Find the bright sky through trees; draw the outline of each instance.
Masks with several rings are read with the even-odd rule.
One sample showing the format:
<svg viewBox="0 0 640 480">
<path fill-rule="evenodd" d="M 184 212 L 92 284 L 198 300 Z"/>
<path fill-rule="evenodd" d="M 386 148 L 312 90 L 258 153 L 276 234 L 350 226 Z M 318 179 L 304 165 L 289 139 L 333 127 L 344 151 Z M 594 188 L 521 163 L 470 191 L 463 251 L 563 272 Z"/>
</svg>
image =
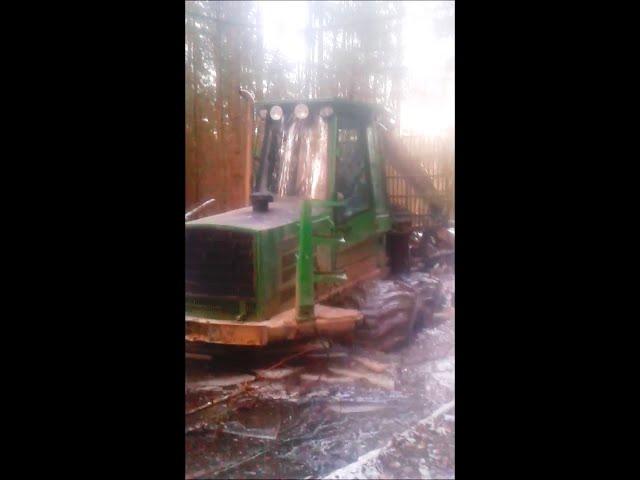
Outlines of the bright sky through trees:
<svg viewBox="0 0 640 480">
<path fill-rule="evenodd" d="M 405 67 L 404 88 L 404 100 L 401 105 L 400 126 L 407 133 L 430 136 L 444 135 L 454 127 L 454 54 L 454 1 L 409 1 L 403 2 L 404 16 L 402 25 L 403 63 Z M 259 1 L 264 29 L 265 47 L 273 51 L 279 51 L 288 62 L 299 64 L 304 63 L 306 52 L 305 28 L 308 16 L 308 2 L 300 1 Z"/>
</svg>

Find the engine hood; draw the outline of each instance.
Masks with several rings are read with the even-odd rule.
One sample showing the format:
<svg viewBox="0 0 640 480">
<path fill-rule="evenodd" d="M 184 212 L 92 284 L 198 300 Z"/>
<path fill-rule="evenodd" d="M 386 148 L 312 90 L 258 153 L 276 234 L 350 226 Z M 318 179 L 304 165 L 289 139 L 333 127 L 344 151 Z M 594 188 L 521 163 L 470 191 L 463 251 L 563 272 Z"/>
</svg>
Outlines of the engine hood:
<svg viewBox="0 0 640 480">
<path fill-rule="evenodd" d="M 251 206 L 238 209 L 186 222 L 186 227 L 204 227 L 208 226 L 213 227 L 227 227 L 234 229 L 245 231 L 258 232 L 275 229 L 299 222 L 302 199 L 295 197 L 289 197 L 287 198 L 278 198 L 273 202 L 269 204 L 269 210 L 266 212 L 254 212 Z M 321 214 L 323 209 L 315 207 L 313 207 L 313 216 Z"/>
</svg>

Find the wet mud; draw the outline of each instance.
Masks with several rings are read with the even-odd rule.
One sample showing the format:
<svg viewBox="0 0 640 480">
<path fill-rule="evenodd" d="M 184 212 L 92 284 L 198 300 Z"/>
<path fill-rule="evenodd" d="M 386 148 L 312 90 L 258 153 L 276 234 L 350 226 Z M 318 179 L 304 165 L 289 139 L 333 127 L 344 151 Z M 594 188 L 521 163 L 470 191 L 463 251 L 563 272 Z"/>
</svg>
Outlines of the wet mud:
<svg viewBox="0 0 640 480">
<path fill-rule="evenodd" d="M 455 311 L 453 305 L 454 276 L 449 267 L 430 270 L 433 281 L 418 276 L 393 279 L 401 286 L 391 284 L 368 286 L 369 292 L 400 292 L 393 301 L 378 301 L 379 305 L 392 312 L 391 304 L 407 303 L 402 311 L 405 318 L 379 337 L 389 337 L 403 329 L 410 329 L 411 334 L 382 348 L 370 340 L 377 335 L 359 335 L 351 344 L 337 344 L 322 339 L 268 356 L 240 355 L 203 361 L 188 361 L 185 410 L 186 478 L 325 478 L 378 449 L 374 468 L 364 474 L 368 478 L 453 478 L 455 461 L 454 438 L 455 408 L 429 422 L 423 421 L 454 398 L 455 361 L 454 350 Z M 366 309 L 363 291 L 358 298 L 349 300 Z M 411 306 L 419 302 L 423 311 L 418 315 Z M 418 302 L 412 303 L 406 293 L 412 290 Z"/>
</svg>

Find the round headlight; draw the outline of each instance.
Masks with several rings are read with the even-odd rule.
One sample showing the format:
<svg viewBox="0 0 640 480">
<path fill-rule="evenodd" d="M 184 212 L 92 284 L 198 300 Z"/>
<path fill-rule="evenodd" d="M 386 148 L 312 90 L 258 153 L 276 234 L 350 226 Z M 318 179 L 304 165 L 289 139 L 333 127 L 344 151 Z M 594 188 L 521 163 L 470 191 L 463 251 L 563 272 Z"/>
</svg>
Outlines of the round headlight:
<svg viewBox="0 0 640 480">
<path fill-rule="evenodd" d="M 326 106 L 322 108 L 319 113 L 323 118 L 327 118 L 331 116 L 333 114 L 333 110 L 331 106 Z"/>
<path fill-rule="evenodd" d="M 262 109 L 259 111 L 259 115 L 261 119 L 266 119 L 268 114 L 268 113 L 267 109 Z"/>
<path fill-rule="evenodd" d="M 280 120 L 283 116 L 283 111 L 281 107 L 277 105 L 271 108 L 270 112 L 270 116 L 272 120 L 276 121 Z"/>
<path fill-rule="evenodd" d="M 309 113 L 309 109 L 307 105 L 303 104 L 297 104 L 294 110 L 294 115 L 296 119 L 302 120 L 308 117 Z"/>
</svg>

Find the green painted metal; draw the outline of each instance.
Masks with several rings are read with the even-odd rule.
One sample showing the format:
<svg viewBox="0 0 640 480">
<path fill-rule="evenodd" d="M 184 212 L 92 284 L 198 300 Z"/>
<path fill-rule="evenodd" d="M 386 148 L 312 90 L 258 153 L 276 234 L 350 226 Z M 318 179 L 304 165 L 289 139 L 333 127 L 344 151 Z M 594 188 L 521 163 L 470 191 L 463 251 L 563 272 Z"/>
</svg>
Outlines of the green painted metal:
<svg viewBox="0 0 640 480">
<path fill-rule="evenodd" d="M 338 236 L 333 236 L 315 235 L 313 236 L 314 244 L 323 245 L 335 246 L 337 245 L 346 244 L 346 241 L 343 235 L 339 233 Z"/>
<path fill-rule="evenodd" d="M 302 322 L 312 320 L 314 316 L 315 293 L 314 286 L 316 282 L 336 282 L 346 280 L 346 274 L 339 272 L 314 272 L 313 254 L 314 250 L 314 243 L 319 242 L 326 244 L 340 244 L 346 242 L 342 236 L 333 237 L 328 235 L 313 235 L 313 222 L 311 214 L 313 205 L 319 206 L 323 208 L 329 208 L 342 206 L 343 202 L 329 200 L 328 201 L 305 199 L 302 203 L 299 227 L 296 281 L 296 310 L 297 320 Z"/>
<path fill-rule="evenodd" d="M 305 200 L 302 204 L 298 243 L 296 282 L 296 309 L 298 321 L 307 321 L 314 319 L 314 300 L 313 261 L 313 251 L 311 211 L 311 201 Z"/>
<path fill-rule="evenodd" d="M 277 313 L 280 293 L 282 270 L 280 246 L 283 241 L 288 238 L 299 238 L 300 222 L 293 222 L 279 227 L 255 232 L 254 253 L 256 265 L 254 282 L 256 294 L 256 303 L 254 311 L 249 313 L 246 318 L 248 321 L 265 320 Z M 313 233 L 323 236 L 329 236 L 332 231 L 333 223 L 330 214 L 324 206 L 316 202 L 309 214 L 309 220 Z"/>
<path fill-rule="evenodd" d="M 315 299 L 315 284 L 322 282 L 340 282 L 346 279 L 345 273 L 335 271 L 336 259 L 339 253 L 345 249 L 375 237 L 381 239 L 380 248 L 384 252 L 384 235 L 391 227 L 385 184 L 385 173 L 384 160 L 377 146 L 376 132 L 373 126 L 374 116 L 381 110 L 374 106 L 341 100 L 317 100 L 303 103 L 319 107 L 323 104 L 331 105 L 336 113 L 328 119 L 329 125 L 327 195 L 328 201 L 304 200 L 300 201 L 300 216 L 298 221 L 288 221 L 273 227 L 261 228 L 245 221 L 242 225 L 227 221 L 224 225 L 216 225 L 215 216 L 206 224 L 187 224 L 188 228 L 214 228 L 252 233 L 254 240 L 254 273 L 255 301 L 245 302 L 220 302 L 213 306 L 189 303 L 185 306 L 188 313 L 211 318 L 227 318 L 249 321 L 265 320 L 278 313 L 281 306 L 282 270 L 282 245 L 285 240 L 295 239 L 298 248 L 296 261 L 295 286 L 296 290 L 295 303 L 299 322 L 312 319 Z M 372 207 L 349 218 L 343 224 L 337 225 L 335 221 L 335 208 L 343 203 L 336 200 L 335 184 L 338 138 L 338 118 L 341 112 L 354 112 L 362 114 L 367 125 L 366 134 L 368 155 L 370 188 Z M 322 256 L 331 267 L 327 271 L 315 272 L 314 257 Z M 285 102 L 256 102 L 256 109 L 260 108 Z"/>
<path fill-rule="evenodd" d="M 330 119 L 329 126 L 328 159 L 328 198 L 332 200 L 337 200 L 335 188 L 335 176 L 337 160 L 338 132 L 338 119 L 337 115 L 333 115 Z M 337 245 L 329 245 L 328 253 L 330 265 L 334 266 L 337 258 Z M 335 225 L 332 218 L 332 234 L 335 235 Z"/>
</svg>

